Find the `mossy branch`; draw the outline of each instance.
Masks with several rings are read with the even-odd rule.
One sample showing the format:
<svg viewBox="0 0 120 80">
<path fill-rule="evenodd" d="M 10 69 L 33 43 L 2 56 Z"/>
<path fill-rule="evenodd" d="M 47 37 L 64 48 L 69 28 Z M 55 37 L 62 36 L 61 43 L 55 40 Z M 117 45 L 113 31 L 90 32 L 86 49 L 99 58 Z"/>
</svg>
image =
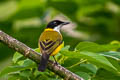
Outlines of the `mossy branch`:
<svg viewBox="0 0 120 80">
<path fill-rule="evenodd" d="M 30 59 L 31 59 L 37 63 L 41 62 L 40 61 L 41 55 L 33 50 L 33 49 L 30 48 L 21 42 L 17 40 L 14 38 L 13 38 L 7 34 L 0 30 L 0 41 L 7 45 L 8 46 L 16 51 L 20 52 L 21 54 L 29 58 Z M 56 65 L 54 62 L 49 60 L 47 67 L 47 68 L 53 72 L 66 80 L 84 80 L 84 79 L 78 76 L 65 68 L 60 65 Z"/>
</svg>

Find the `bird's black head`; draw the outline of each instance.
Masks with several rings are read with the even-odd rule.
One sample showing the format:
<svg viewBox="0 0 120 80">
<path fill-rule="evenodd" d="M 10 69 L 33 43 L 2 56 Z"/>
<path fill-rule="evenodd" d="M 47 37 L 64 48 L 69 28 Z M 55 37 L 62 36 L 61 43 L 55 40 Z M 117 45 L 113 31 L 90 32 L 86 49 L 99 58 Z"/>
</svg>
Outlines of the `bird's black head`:
<svg viewBox="0 0 120 80">
<path fill-rule="evenodd" d="M 54 29 L 54 28 L 59 26 L 60 24 L 61 26 L 64 25 L 69 24 L 69 22 L 65 22 L 58 20 L 54 20 L 50 22 L 49 22 L 47 26 L 47 28 L 51 28 Z"/>
</svg>

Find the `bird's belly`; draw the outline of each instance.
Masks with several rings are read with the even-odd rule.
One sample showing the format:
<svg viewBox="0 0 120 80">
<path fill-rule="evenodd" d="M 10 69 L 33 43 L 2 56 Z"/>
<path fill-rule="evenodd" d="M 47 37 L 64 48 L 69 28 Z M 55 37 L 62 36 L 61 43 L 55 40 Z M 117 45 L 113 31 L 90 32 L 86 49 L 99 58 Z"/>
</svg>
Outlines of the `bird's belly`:
<svg viewBox="0 0 120 80">
<path fill-rule="evenodd" d="M 64 45 L 64 42 L 56 48 L 52 53 L 50 56 L 53 56 L 57 54 L 61 49 Z"/>
</svg>

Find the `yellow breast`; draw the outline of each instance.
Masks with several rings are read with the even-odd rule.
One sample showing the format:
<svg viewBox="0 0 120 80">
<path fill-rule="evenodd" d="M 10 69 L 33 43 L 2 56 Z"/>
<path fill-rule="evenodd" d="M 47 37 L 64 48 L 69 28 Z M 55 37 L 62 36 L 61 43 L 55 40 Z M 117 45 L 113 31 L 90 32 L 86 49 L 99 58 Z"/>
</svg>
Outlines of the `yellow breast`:
<svg viewBox="0 0 120 80">
<path fill-rule="evenodd" d="M 57 54 L 61 49 L 62 48 L 64 47 L 64 42 L 58 46 L 52 53 L 51 56 L 53 56 Z"/>
</svg>

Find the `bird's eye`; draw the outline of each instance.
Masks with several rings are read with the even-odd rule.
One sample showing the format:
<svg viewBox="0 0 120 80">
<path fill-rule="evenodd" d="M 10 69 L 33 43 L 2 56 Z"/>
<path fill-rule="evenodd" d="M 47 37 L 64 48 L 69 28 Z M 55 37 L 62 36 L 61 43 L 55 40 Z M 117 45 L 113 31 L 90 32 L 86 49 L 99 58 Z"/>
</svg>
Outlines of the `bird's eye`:
<svg viewBox="0 0 120 80">
<path fill-rule="evenodd" d="M 57 25 L 57 22 L 52 23 L 55 25 Z"/>
</svg>

